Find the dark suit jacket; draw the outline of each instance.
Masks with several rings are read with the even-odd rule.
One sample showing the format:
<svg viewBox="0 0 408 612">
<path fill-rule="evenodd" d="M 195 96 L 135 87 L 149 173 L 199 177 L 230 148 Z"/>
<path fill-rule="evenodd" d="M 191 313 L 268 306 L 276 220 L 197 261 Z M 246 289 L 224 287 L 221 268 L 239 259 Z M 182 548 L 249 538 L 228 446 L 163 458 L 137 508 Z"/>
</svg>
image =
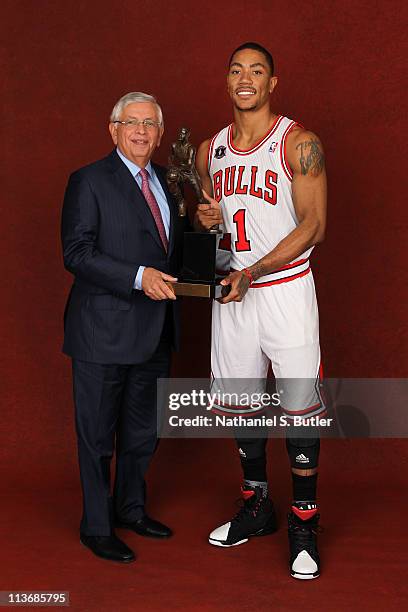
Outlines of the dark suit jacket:
<svg viewBox="0 0 408 612">
<path fill-rule="evenodd" d="M 62 241 L 65 266 L 75 277 L 65 311 L 65 333 L 63 351 L 74 358 L 97 363 L 126 364 L 142 363 L 151 357 L 159 342 L 165 318 L 167 304 L 171 304 L 174 319 L 175 343 L 177 347 L 179 333 L 178 302 L 150 300 L 141 290 L 132 290 L 139 265 L 153 267 L 164 272 L 176 274 L 180 266 L 182 235 L 188 224 L 187 218 L 178 217 L 176 204 L 167 188 L 164 168 L 153 165 L 167 198 L 170 209 L 170 230 L 168 254 L 164 249 L 153 217 L 142 193 L 130 172 L 114 150 L 109 156 L 75 172 L 70 177 L 65 195 L 62 217 Z"/>
</svg>

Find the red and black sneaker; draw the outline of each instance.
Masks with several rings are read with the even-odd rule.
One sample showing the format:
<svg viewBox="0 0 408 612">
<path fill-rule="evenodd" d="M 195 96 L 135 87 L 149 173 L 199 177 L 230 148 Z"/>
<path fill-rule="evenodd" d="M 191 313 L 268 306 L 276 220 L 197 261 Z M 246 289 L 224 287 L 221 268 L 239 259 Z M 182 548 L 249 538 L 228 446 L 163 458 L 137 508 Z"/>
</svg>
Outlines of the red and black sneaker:
<svg viewBox="0 0 408 612">
<path fill-rule="evenodd" d="M 288 515 L 288 529 L 290 553 L 290 568 L 291 576 L 298 579 L 313 579 L 318 577 L 320 573 L 320 560 L 317 548 L 317 537 L 319 516 L 316 502 L 295 502 L 292 506 L 292 510 Z"/>
<path fill-rule="evenodd" d="M 209 537 L 209 543 L 217 546 L 228 547 L 235 546 L 247 542 L 250 537 L 267 535 L 276 531 L 277 527 L 276 522 L 276 518 L 273 504 L 269 497 L 264 495 L 262 487 L 246 487 L 241 489 L 242 493 L 243 503 L 238 512 L 233 519 L 212 531 Z"/>
</svg>

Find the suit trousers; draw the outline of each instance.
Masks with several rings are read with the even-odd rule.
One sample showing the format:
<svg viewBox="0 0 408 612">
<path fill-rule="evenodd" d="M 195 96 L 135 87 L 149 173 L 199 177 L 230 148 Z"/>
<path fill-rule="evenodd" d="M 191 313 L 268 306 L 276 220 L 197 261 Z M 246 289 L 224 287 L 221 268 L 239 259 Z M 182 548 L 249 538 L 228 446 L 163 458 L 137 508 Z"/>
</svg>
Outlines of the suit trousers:
<svg viewBox="0 0 408 612">
<path fill-rule="evenodd" d="M 157 378 L 169 376 L 171 347 L 169 327 L 165 325 L 160 342 L 153 356 L 145 363 L 133 365 L 98 364 L 72 359 L 75 413 L 80 473 L 83 498 L 83 513 L 80 528 L 81 534 L 106 536 L 111 534 L 115 519 L 125 522 L 132 522 L 144 516 L 145 492 L 146 487 L 144 477 L 152 456 L 157 446 Z M 111 461 L 116 444 L 116 463 L 115 480 L 112 497 L 110 478 Z"/>
</svg>

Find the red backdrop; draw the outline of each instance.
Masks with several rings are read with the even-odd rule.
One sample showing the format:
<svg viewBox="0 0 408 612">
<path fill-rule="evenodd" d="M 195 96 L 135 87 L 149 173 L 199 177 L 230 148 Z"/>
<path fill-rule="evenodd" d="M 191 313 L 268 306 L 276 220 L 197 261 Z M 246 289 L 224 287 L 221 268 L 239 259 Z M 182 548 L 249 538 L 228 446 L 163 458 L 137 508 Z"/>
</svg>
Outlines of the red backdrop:
<svg viewBox="0 0 408 612">
<path fill-rule="evenodd" d="M 71 279 L 63 269 L 59 238 L 60 207 L 69 172 L 108 153 L 112 147 L 106 124 L 113 104 L 126 91 L 139 90 L 154 93 L 164 109 L 166 134 L 156 160 L 166 162 L 168 148 L 181 124 L 191 126 L 193 142 L 198 143 L 231 121 L 230 103 L 225 92 L 226 63 L 232 49 L 246 40 L 256 40 L 268 47 L 275 57 L 279 84 L 273 103 L 276 110 L 296 119 L 318 133 L 326 147 L 329 182 L 329 224 L 326 242 L 317 248 L 313 260 L 321 317 L 321 336 L 326 376 L 398 377 L 407 375 L 406 332 L 406 197 L 402 187 L 405 169 L 401 80 L 404 30 L 401 3 L 388 0 L 327 2 L 320 0 L 311 3 L 229 0 L 219 3 L 113 2 L 94 0 L 72 2 L 3 0 L 2 98 L 2 146 L 5 158 L 1 166 L 2 201 L 1 280 L 2 342 L 2 442 L 0 450 L 3 479 L 18 483 L 36 482 L 47 467 L 47 478 L 62 477 L 77 482 L 69 360 L 61 354 L 63 309 Z M 175 358 L 174 373 L 182 376 L 207 375 L 209 360 L 209 304 L 185 301 L 184 351 Z M 389 463 L 401 474 L 400 451 L 403 443 L 395 441 L 387 446 Z M 352 460 L 359 465 L 379 461 L 356 448 Z M 195 452 L 205 457 L 207 445 L 202 443 Z"/>
</svg>

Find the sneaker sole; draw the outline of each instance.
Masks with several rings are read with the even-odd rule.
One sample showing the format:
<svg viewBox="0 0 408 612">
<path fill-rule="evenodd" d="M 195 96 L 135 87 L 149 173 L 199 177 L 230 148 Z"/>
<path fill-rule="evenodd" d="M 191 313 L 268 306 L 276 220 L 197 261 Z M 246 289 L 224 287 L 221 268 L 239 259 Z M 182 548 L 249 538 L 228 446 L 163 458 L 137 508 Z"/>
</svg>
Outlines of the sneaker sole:
<svg viewBox="0 0 408 612">
<path fill-rule="evenodd" d="M 296 579 L 305 580 L 309 580 L 314 579 L 319 577 L 320 575 L 319 573 L 311 574 L 307 574 L 291 573 L 291 576 Z"/>
<path fill-rule="evenodd" d="M 220 541 L 210 539 L 208 540 L 210 544 L 221 547 L 230 547 L 237 546 L 244 543 L 248 542 L 248 538 L 237 542 L 232 544 L 227 544 Z"/>
<path fill-rule="evenodd" d="M 251 537 L 260 537 L 270 535 L 276 532 L 278 528 L 273 528 L 275 529 L 262 530 L 259 532 L 250 535 L 246 538 L 237 542 L 229 544 L 216 540 L 209 538 L 209 543 L 216 546 L 223 547 L 231 547 L 240 545 L 244 543 L 248 542 Z"/>
</svg>

